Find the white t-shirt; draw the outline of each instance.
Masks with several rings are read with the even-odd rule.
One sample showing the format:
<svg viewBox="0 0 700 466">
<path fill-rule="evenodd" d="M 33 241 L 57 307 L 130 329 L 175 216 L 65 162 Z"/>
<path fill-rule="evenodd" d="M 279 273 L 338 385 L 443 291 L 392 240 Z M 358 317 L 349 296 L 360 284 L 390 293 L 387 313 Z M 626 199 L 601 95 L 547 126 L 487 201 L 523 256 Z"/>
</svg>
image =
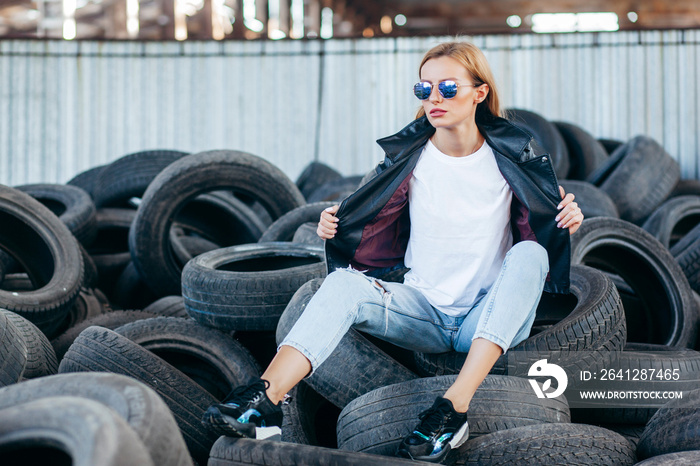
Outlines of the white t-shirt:
<svg viewBox="0 0 700 466">
<path fill-rule="evenodd" d="M 423 150 L 409 182 L 409 209 L 411 221 L 410 236 L 404 264 L 411 269 L 404 278 L 404 283 L 418 289 L 435 308 L 450 316 L 464 316 L 476 301 L 489 290 L 499 273 L 506 254 L 513 242 L 510 221 L 511 190 L 499 170 L 492 148 L 485 142 L 477 152 L 464 157 L 451 157 L 441 152 L 429 141 Z"/>
</svg>

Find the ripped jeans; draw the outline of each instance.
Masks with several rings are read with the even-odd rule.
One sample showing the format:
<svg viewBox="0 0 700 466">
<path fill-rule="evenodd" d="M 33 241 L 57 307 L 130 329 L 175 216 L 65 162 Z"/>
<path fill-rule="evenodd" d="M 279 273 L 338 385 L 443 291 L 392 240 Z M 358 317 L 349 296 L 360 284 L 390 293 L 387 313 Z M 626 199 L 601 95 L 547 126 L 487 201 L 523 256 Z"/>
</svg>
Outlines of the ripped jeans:
<svg viewBox="0 0 700 466">
<path fill-rule="evenodd" d="M 419 291 L 407 285 L 379 280 L 355 270 L 347 269 L 336 270 L 328 275 L 280 346 L 287 345 L 299 350 L 311 363 L 313 372 L 330 355 L 350 327 L 410 350 L 429 353 L 438 353 L 451 351 L 468 352 L 474 338 L 483 338 L 500 346 L 504 352 L 527 338 L 534 320 L 548 270 L 547 252 L 543 247 L 533 241 L 524 241 L 515 244 L 507 253 L 500 272 L 490 290 L 477 301 L 465 316 L 451 317 L 434 308 Z"/>
</svg>

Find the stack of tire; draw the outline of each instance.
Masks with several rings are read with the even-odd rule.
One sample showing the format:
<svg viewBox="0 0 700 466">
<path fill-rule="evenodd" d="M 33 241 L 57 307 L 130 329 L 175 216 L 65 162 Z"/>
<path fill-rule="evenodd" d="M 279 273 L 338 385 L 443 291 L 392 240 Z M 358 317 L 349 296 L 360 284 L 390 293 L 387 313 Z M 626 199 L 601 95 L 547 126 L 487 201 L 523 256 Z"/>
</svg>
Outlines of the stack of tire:
<svg viewBox="0 0 700 466">
<path fill-rule="evenodd" d="M 345 177 L 319 161 L 309 164 L 295 182 L 262 158 L 242 152 L 221 150 L 189 154 L 176 151 L 137 152 L 83 172 L 64 185 L 0 186 L 0 455 L 2 463 L 203 465 L 260 464 L 411 464 L 392 456 L 400 440 L 414 427 L 421 412 L 454 381 L 466 355 L 413 353 L 351 329 L 325 364 L 291 391 L 279 439 L 254 441 L 214 436 L 199 423 L 205 408 L 260 373 L 325 277 L 323 245 L 313 231 L 321 211 L 349 194 L 372 175 Z M 510 117 L 528 129 L 552 155 L 558 178 L 567 191 L 574 192 L 587 219 L 572 239 L 571 296 L 543 295 L 531 336 L 501 358 L 477 391 L 469 410 L 470 439 L 446 461 L 455 464 L 679 464 L 696 464 L 700 447 L 700 391 L 700 357 L 697 345 L 699 280 L 695 259 L 700 242 L 700 188 L 696 182 L 679 180 L 678 164 L 654 141 L 642 135 L 625 142 L 598 140 L 574 124 L 548 121 L 533 112 L 513 109 Z M 565 396 L 537 398 L 529 372 L 535 355 L 545 355 L 571 375 L 610 368 L 678 370 L 682 377 L 671 389 L 684 391 L 684 398 L 666 403 L 646 400 L 615 408 L 603 402 L 571 405 Z M 646 381 L 639 390 L 669 389 L 666 383 Z M 383 279 L 401 281 L 401 272 Z M 537 379 L 542 391 L 550 381 Z"/>
</svg>

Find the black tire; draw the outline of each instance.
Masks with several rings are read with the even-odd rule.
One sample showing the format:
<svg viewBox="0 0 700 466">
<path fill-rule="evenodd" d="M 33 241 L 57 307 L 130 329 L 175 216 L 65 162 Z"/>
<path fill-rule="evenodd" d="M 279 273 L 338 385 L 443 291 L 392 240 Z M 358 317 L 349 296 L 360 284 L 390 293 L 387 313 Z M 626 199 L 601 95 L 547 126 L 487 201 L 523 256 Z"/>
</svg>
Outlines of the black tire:
<svg viewBox="0 0 700 466">
<path fill-rule="evenodd" d="M 105 309 L 105 313 L 111 310 L 110 306 L 109 305 L 109 301 L 103 291 L 97 288 L 93 288 L 92 291 L 94 295 L 97 299 L 102 305 Z"/>
<path fill-rule="evenodd" d="M 99 175 L 106 165 L 101 165 L 82 171 L 69 180 L 66 184 L 69 185 L 78 187 L 84 190 L 93 198 L 94 194 L 96 181 Z"/>
<path fill-rule="evenodd" d="M 580 265 L 573 265 L 571 269 L 571 294 L 567 296 L 543 294 L 538 307 L 533 328 L 533 335 L 511 349 L 497 361 L 490 373 L 523 376 L 527 376 L 530 366 L 539 359 L 546 358 L 562 367 L 569 376 L 577 375 L 579 371 L 606 367 L 624 347 L 626 340 L 625 316 L 617 290 L 611 280 L 600 271 Z M 416 362 L 422 375 L 458 374 L 466 358 L 466 353 L 451 352 L 438 354 L 415 353 Z"/>
<path fill-rule="evenodd" d="M 185 204 L 178 213 L 174 223 L 185 238 L 189 235 L 205 239 L 221 247 L 257 242 L 267 227 L 252 208 L 228 192 L 213 192 L 200 195 Z"/>
<path fill-rule="evenodd" d="M 97 207 L 128 207 L 130 198 L 141 198 L 151 181 L 165 168 L 171 163 L 189 154 L 185 152 L 170 150 L 149 150 L 137 152 L 120 157 L 104 167 L 97 176 L 93 196 Z"/>
<path fill-rule="evenodd" d="M 267 210 L 265 206 L 254 198 L 240 192 L 233 192 L 233 194 L 236 198 L 240 200 L 254 212 L 255 212 L 258 217 L 262 223 L 266 227 L 270 225 L 274 220 L 271 215 Z"/>
<path fill-rule="evenodd" d="M 122 374 L 94 373 L 68 373 L 49 376 L 0 389 L 0 410 L 5 408 L 40 399 L 58 396 L 69 396 L 92 400 L 103 404 L 115 411 L 124 419 L 142 441 L 155 465 L 187 466 L 192 464 L 183 438 L 169 408 L 156 392 L 144 384 Z"/>
<path fill-rule="evenodd" d="M 362 180 L 362 176 L 351 176 L 329 181 L 320 186 L 309 195 L 307 199 L 308 203 L 329 202 L 339 203 L 345 198 L 357 190 L 359 185 Z"/>
<path fill-rule="evenodd" d="M 7 291 L 25 292 L 32 291 L 36 289 L 28 275 L 25 273 L 13 273 L 4 275 L 2 283 L 0 283 L 0 289 Z"/>
<path fill-rule="evenodd" d="M 137 321 L 118 327 L 114 331 L 150 351 L 182 372 L 203 387 L 217 399 L 222 399 L 234 388 L 248 383 L 262 373 L 256 361 L 246 349 L 229 335 L 212 328 L 202 326 L 192 320 L 173 317 L 157 317 Z"/>
<path fill-rule="evenodd" d="M 281 441 L 309 445 L 321 446 L 331 448 L 337 448 L 336 425 L 341 410 L 312 389 L 308 384 L 302 381 L 289 392 L 290 397 L 287 403 L 282 405 L 283 415 L 283 422 L 281 428 Z"/>
<path fill-rule="evenodd" d="M 567 178 L 574 180 L 585 180 L 594 170 L 605 162 L 609 155 L 607 151 L 603 145 L 589 133 L 579 126 L 571 123 L 559 121 L 554 121 L 553 123 L 562 136 L 566 144 L 569 156 L 570 166 Z"/>
<path fill-rule="evenodd" d="M 7 291 L 25 292 L 32 291 L 37 289 L 28 274 L 24 273 L 8 273 L 3 276 L 0 282 L 0 289 Z M 87 271 L 90 261 L 89 256 L 83 255 L 84 263 Z M 79 292 L 78 297 L 71 310 L 74 309 L 80 298 L 80 293 L 86 288 L 81 286 L 81 292 Z"/>
<path fill-rule="evenodd" d="M 10 273 L 12 267 L 16 266 L 16 262 L 12 256 L 4 251 L 0 249 L 0 282 L 3 280 L 6 273 Z"/>
<path fill-rule="evenodd" d="M 77 241 L 64 224 L 47 208 L 29 195 L 18 190 L 0 185 L 0 223 L 3 227 L 0 231 L 0 244 L 3 249 L 13 255 L 27 273 L 35 286 L 35 290 L 20 293 L 0 290 L 0 301 L 5 309 L 18 313 L 36 325 L 45 333 L 50 335 L 60 324 L 77 298 L 83 278 L 83 260 Z"/>
<path fill-rule="evenodd" d="M 673 256 L 682 270 L 690 285 L 696 292 L 700 292 L 700 225 L 696 225 L 674 245 L 670 248 L 670 252 Z"/>
<path fill-rule="evenodd" d="M 455 465 L 476 464 L 484 466 L 494 466 L 498 465 L 521 466 L 560 464 L 565 465 L 611 465 L 622 466 L 633 465 L 636 461 L 635 451 L 632 444 L 622 436 L 605 428 L 582 424 L 538 424 L 500 431 L 473 439 L 465 443 L 458 453 Z"/>
<path fill-rule="evenodd" d="M 105 466 L 128 466 L 132 465 L 155 466 L 146 448 L 136 434 L 116 412 L 93 400 L 65 396 L 45 398 L 0 410 L 0 454 L 5 465 L 34 464 L 68 464 L 76 466 L 100 465 Z"/>
<path fill-rule="evenodd" d="M 419 464 L 414 461 L 375 455 L 336 450 L 328 448 L 267 440 L 258 440 L 243 438 L 234 438 L 221 436 L 216 442 L 211 451 L 208 466 L 256 465 L 285 466 L 317 465 L 332 466 L 360 465 L 365 466 L 407 466 Z"/>
<path fill-rule="evenodd" d="M 576 387 L 576 383 L 571 384 L 567 392 L 568 400 L 580 399 L 578 392 L 582 390 L 588 391 L 597 390 L 603 391 L 611 388 L 611 384 L 617 384 L 615 388 L 629 391 L 655 393 L 664 391 L 683 392 L 684 395 L 700 386 L 700 353 L 688 348 L 636 343 L 628 343 L 617 359 L 606 368 L 607 374 L 628 374 L 637 380 L 625 380 L 621 382 L 597 381 L 582 383 L 580 387 Z M 624 400 L 587 400 L 585 409 L 572 409 L 572 417 L 575 422 L 595 423 L 616 423 L 622 425 L 646 424 L 653 415 L 668 400 L 659 399 L 631 398 Z M 658 375 L 646 380 L 641 380 L 644 374 L 664 374 L 660 379 Z M 601 372 L 596 375 L 600 380 Z"/>
<path fill-rule="evenodd" d="M 182 296 L 166 296 L 155 301 L 143 309 L 144 312 L 149 312 L 158 316 L 170 317 L 189 318 Z"/>
<path fill-rule="evenodd" d="M 380 387 L 413 379 L 417 376 L 371 343 L 360 333 L 351 328 L 341 340 L 326 361 L 322 364 L 305 380 L 315 391 L 341 409 L 358 396 Z M 322 279 L 315 279 L 304 284 L 294 295 L 284 312 L 277 327 L 276 337 L 278 345 L 282 342 L 302 313 L 310 300 L 322 283 Z"/>
<path fill-rule="evenodd" d="M 13 255 L 9 253 L 4 250 L 0 249 L 0 267 L 2 270 L 2 274 L 3 278 L 8 275 L 13 274 L 26 273 L 26 270 L 24 270 L 22 265 Z"/>
<path fill-rule="evenodd" d="M 305 382 L 301 380 L 289 393 L 290 398 L 282 406 L 283 417 L 282 422 L 282 441 L 307 445 L 314 445 L 318 447 L 338 448 L 338 440 L 335 433 L 336 426 L 340 412 L 339 408 L 319 394 Z"/>
<path fill-rule="evenodd" d="M 663 244 L 666 248 L 670 249 L 696 226 L 700 223 L 700 195 L 685 195 L 674 197 L 666 201 L 656 209 L 646 220 L 641 227 L 651 234 Z"/>
<path fill-rule="evenodd" d="M 585 181 L 565 180 L 560 180 L 559 184 L 562 186 L 567 193 L 572 192 L 575 196 L 575 200 L 580 208 L 585 218 L 600 217 L 610 217 L 619 218 L 619 214 L 616 206 L 612 199 L 602 190 L 594 185 Z"/>
<path fill-rule="evenodd" d="M 686 451 L 674 453 L 670 453 L 649 458 L 638 463 L 634 466 L 697 466 L 700 462 L 700 450 L 694 450 L 690 451 Z"/>
<path fill-rule="evenodd" d="M 190 155 L 175 161 L 157 175 L 146 190 L 129 234 L 129 247 L 134 262 L 142 277 L 157 297 L 180 294 L 182 269 L 171 249 L 169 241 L 169 231 L 177 212 L 191 199 L 206 192 L 225 190 L 242 193 L 260 203 L 274 220 L 306 202 L 294 183 L 276 167 L 260 157 L 237 151 L 211 151 Z"/>
<path fill-rule="evenodd" d="M 230 334 L 247 349 L 253 356 L 260 366 L 264 368 L 268 367 L 270 363 L 277 353 L 277 347 L 274 331 L 235 331 Z"/>
<path fill-rule="evenodd" d="M 128 243 L 128 236 L 130 227 L 136 215 L 136 210 L 124 208 L 104 208 L 97 210 L 97 237 L 91 246 L 87 250 L 97 269 L 98 278 L 96 287 L 102 290 L 106 295 L 111 297 L 114 286 L 120 275 L 131 260 Z"/>
<path fill-rule="evenodd" d="M 117 279 L 111 292 L 110 303 L 114 309 L 143 309 L 158 299 L 142 279 L 131 260 L 122 271 Z"/>
<path fill-rule="evenodd" d="M 689 195 L 700 196 L 700 180 L 694 179 L 680 179 L 669 196 L 669 198 L 685 195 Z"/>
<path fill-rule="evenodd" d="M 642 299 L 637 295 L 633 288 L 628 285 L 621 277 L 613 273 L 604 272 L 613 282 L 619 293 L 625 312 L 625 316 L 645 316 L 647 313 L 646 306 Z M 649 327 L 644 319 L 630 318 L 626 318 L 628 340 L 641 341 L 650 341 L 654 339 L 656 330 Z M 631 339 L 628 335 L 632 335 Z"/>
<path fill-rule="evenodd" d="M 309 195 L 326 182 L 342 178 L 342 175 L 334 169 L 323 163 L 314 161 L 308 164 L 296 180 L 296 184 L 303 196 L 307 199 Z"/>
<path fill-rule="evenodd" d="M 56 184 L 32 184 L 28 185 L 16 186 L 15 188 L 30 195 L 48 208 L 67 226 L 69 230 L 81 244 L 87 246 L 94 240 L 97 232 L 95 204 L 87 191 L 76 186 Z"/>
<path fill-rule="evenodd" d="M 3 311 L 0 315 L 0 354 L 3 358 L 0 358 L 0 387 L 11 385 L 20 381 L 24 372 L 28 356 L 28 349 L 25 341 L 11 319 Z"/>
<path fill-rule="evenodd" d="M 289 211 L 274 222 L 265 230 L 259 240 L 261 242 L 292 241 L 296 230 L 303 224 L 307 222 L 314 222 L 318 223 L 321 214 L 324 209 L 336 204 L 333 202 L 317 202 L 319 203 L 306 204 Z"/>
<path fill-rule="evenodd" d="M 598 138 L 598 142 L 602 144 L 608 154 L 612 154 L 616 149 L 624 144 L 624 142 L 620 140 L 614 139 L 602 138 Z"/>
<path fill-rule="evenodd" d="M 73 326 L 51 341 L 52 346 L 56 353 L 58 360 L 60 361 L 81 332 L 87 328 L 93 326 L 97 326 L 107 328 L 112 330 L 135 320 L 152 318 L 157 316 L 153 314 L 140 311 L 113 311 L 96 316 L 82 321 Z"/>
<path fill-rule="evenodd" d="M 544 149 L 549 153 L 557 178 L 566 179 L 570 168 L 569 154 L 566 143 L 560 132 L 554 124 L 540 115 L 534 112 L 522 109 L 506 109 L 507 117 L 511 122 L 527 130 Z"/>
<path fill-rule="evenodd" d="M 82 288 L 75 303 L 68 313 L 65 320 L 57 330 L 56 334 L 60 336 L 70 328 L 85 320 L 104 314 L 108 310 L 96 295 L 96 291 L 93 289 Z"/>
<path fill-rule="evenodd" d="M 291 242 L 323 248 L 325 243 L 323 239 L 318 236 L 317 231 L 318 222 L 308 222 L 299 226 L 295 232 Z"/>
<path fill-rule="evenodd" d="M 654 140 L 645 136 L 637 136 L 618 148 L 605 163 L 589 176 L 586 180 L 599 187 L 609 195 L 615 203 L 622 219 L 635 223 L 640 224 L 667 198 L 680 179 L 680 169 L 678 163 Z"/>
<path fill-rule="evenodd" d="M 83 260 L 83 267 L 84 269 L 82 287 L 87 288 L 93 289 L 98 285 L 99 277 L 99 273 L 97 269 L 97 266 L 85 247 L 79 242 L 78 244 Z"/>
<path fill-rule="evenodd" d="M 27 348 L 27 358 L 25 368 L 22 377 L 24 379 L 30 379 L 55 374 L 58 368 L 58 364 L 55 352 L 48 339 L 34 324 L 19 315 L 12 312 L 0 309 L 0 313 L 12 322 L 24 341 Z"/>
<path fill-rule="evenodd" d="M 419 421 L 419 414 L 426 409 L 454 383 L 456 375 L 417 379 L 376 389 L 353 400 L 341 412 L 337 427 L 339 449 L 384 455 L 393 455 L 404 437 L 410 433 Z M 565 423 L 570 421 L 569 409 L 565 397 L 542 399 L 536 397 L 527 379 L 514 377 L 489 375 L 478 388 L 470 404 L 469 413 L 469 435 L 473 438 L 496 431 L 540 423 Z"/>
<path fill-rule="evenodd" d="M 325 276 L 326 270 L 323 250 L 305 245 L 283 242 L 272 242 L 243 245 L 223 248 L 199 255 L 187 263 L 182 273 L 182 293 L 188 314 L 202 324 L 225 330 L 274 330 L 282 313 L 297 289 L 309 280 Z"/>
<path fill-rule="evenodd" d="M 621 435 L 629 441 L 634 446 L 635 450 L 641 436 L 644 430 L 645 426 L 644 424 L 617 424 L 602 423 L 598 424 L 594 424 L 617 433 Z M 574 416 L 574 411 L 572 411 L 572 416 Z"/>
<path fill-rule="evenodd" d="M 692 450 L 700 450 L 700 388 L 683 394 L 683 398 L 670 401 L 660 408 L 648 422 L 638 444 L 637 453 L 640 459 L 676 452 Z"/>
<path fill-rule="evenodd" d="M 172 249 L 178 263 L 184 266 L 190 260 L 196 256 L 215 249 L 219 249 L 221 246 L 197 235 L 192 235 L 186 234 L 184 230 L 179 228 L 171 229 L 169 236 Z"/>
<path fill-rule="evenodd" d="M 164 400 L 171 410 L 180 428 L 193 460 L 205 465 L 211 447 L 218 436 L 202 427 L 200 421 L 207 408 L 217 400 L 202 388 L 175 368 L 152 353 L 111 330 L 99 327 L 88 327 L 76 340 L 59 365 L 59 373 L 76 372 L 111 372 L 129 376 L 144 383 L 156 391 Z"/>
<path fill-rule="evenodd" d="M 590 219 L 585 219 L 577 232 L 571 239 L 572 264 L 583 264 L 618 274 L 630 286 L 645 305 L 645 315 L 631 315 L 626 312 L 626 321 L 637 323 L 628 325 L 628 329 L 639 328 L 639 321 L 646 323 L 640 327 L 654 331 L 652 335 L 628 334 L 628 341 L 676 346 L 693 347 L 697 333 L 698 319 L 696 306 L 688 280 L 671 254 L 658 240 L 641 228 L 623 220 L 610 218 L 598 217 Z"/>
</svg>

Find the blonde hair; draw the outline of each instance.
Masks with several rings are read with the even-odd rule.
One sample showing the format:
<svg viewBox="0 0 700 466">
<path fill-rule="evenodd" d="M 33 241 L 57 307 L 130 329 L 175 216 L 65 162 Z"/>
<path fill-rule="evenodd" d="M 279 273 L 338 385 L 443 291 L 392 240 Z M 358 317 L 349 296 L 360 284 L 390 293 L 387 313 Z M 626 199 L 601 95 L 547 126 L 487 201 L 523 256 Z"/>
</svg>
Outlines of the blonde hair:
<svg viewBox="0 0 700 466">
<path fill-rule="evenodd" d="M 461 63 L 470 75 L 475 84 L 479 84 L 486 83 L 489 87 L 489 92 L 485 100 L 478 104 L 477 111 L 486 111 L 494 116 L 502 116 L 499 101 L 495 80 L 487 60 L 482 51 L 476 45 L 466 42 L 447 42 L 436 46 L 431 49 L 425 54 L 419 67 L 419 73 L 425 63 L 431 59 L 443 57 L 449 57 L 454 59 Z M 419 118 L 425 115 L 425 110 L 421 107 L 418 111 L 416 118 Z"/>
</svg>

